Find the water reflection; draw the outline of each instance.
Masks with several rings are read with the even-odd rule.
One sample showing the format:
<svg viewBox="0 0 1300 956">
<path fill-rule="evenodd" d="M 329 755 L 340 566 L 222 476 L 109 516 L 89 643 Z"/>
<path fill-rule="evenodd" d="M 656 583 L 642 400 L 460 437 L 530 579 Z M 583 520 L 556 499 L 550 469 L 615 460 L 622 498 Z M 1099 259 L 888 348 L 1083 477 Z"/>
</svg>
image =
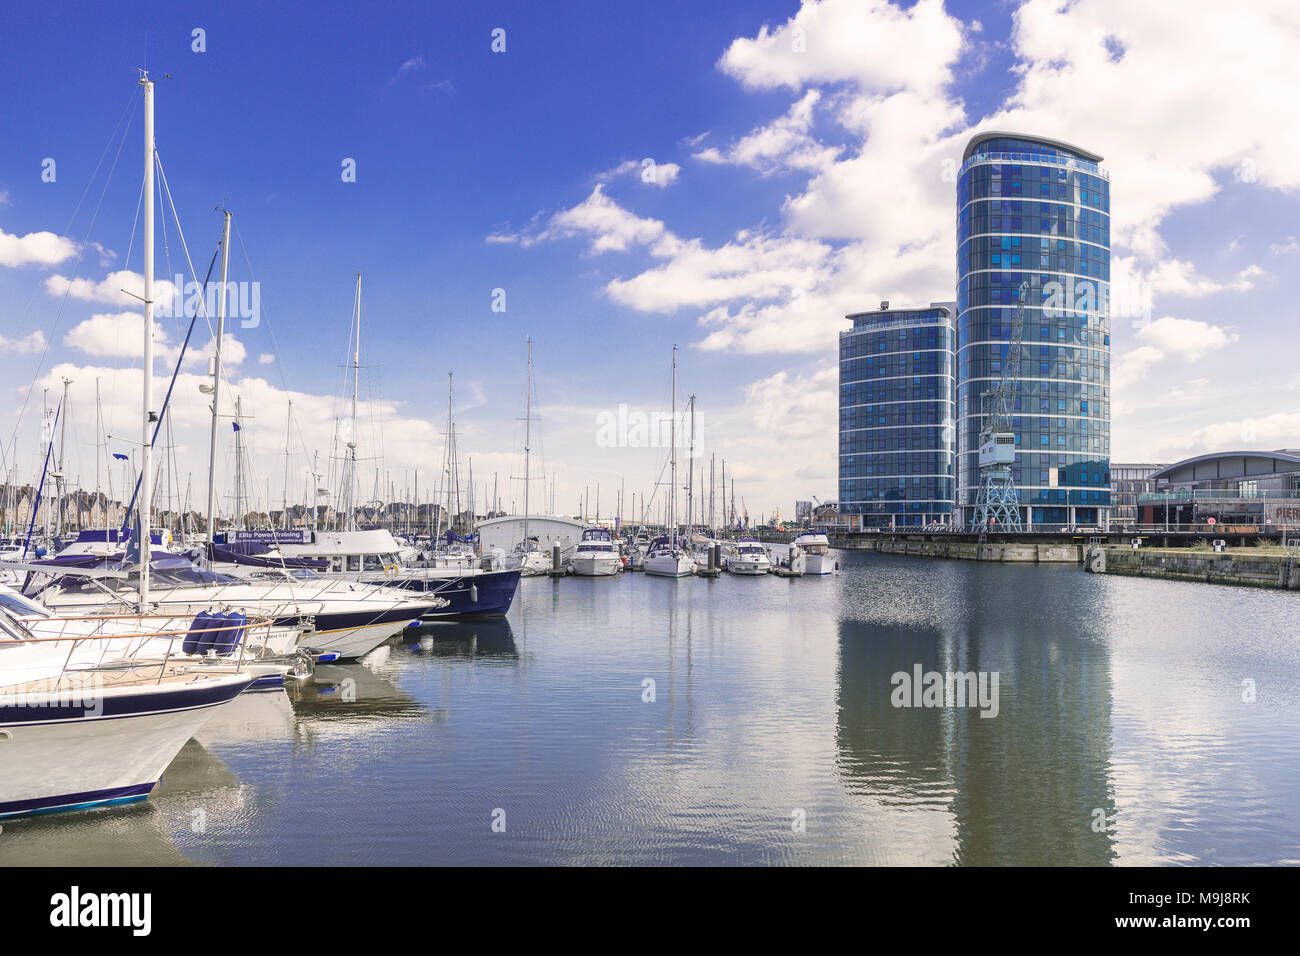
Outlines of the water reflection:
<svg viewBox="0 0 1300 956">
<path fill-rule="evenodd" d="M 525 579 L 508 620 L 439 624 L 406 632 L 358 664 L 321 666 L 314 682 L 285 693 L 245 695 L 218 714 L 183 751 L 148 804 L 109 811 L 4 822 L 0 862 L 368 864 L 681 863 L 945 864 L 1280 863 L 1300 861 L 1300 649 L 1300 595 L 1084 574 L 1074 567 L 992 565 L 854 553 L 837 578 L 666 580 L 627 575 L 603 582 Z M 895 707 L 893 674 L 921 671 L 997 673 L 998 716 L 982 719 L 977 708 Z M 494 807 L 509 811 L 508 838 L 489 829 Z M 1242 679 L 1258 681 L 1257 700 L 1243 702 Z M 806 813 L 806 831 L 791 828 L 795 811 Z"/>
<path fill-rule="evenodd" d="M 463 660 L 485 659 L 517 662 L 519 654 L 510 622 L 502 617 L 475 622 L 471 621 L 439 622 L 408 629 L 394 641 L 414 655 L 426 655 L 440 659 Z"/>
</svg>

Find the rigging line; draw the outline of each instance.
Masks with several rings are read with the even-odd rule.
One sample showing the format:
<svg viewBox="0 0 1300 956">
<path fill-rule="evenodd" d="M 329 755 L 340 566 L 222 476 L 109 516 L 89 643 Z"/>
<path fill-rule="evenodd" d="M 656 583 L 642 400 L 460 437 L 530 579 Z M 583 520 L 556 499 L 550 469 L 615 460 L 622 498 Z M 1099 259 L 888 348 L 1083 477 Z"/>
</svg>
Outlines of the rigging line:
<svg viewBox="0 0 1300 956">
<path fill-rule="evenodd" d="M 69 231 L 112 144 L 120 128 L 123 134 L 100 196 L 93 213 L 75 263 L 72 278 L 67 285 L 33 376 L 18 412 L 11 438 L 16 437 L 45 361 L 48 356 L 52 340 L 60 322 L 72 287 L 72 282 L 79 274 L 87 243 L 96 223 L 126 140 L 125 129 L 122 125 L 128 111 L 132 117 L 138 103 L 134 90 L 111 136 L 64 231 Z M 19 319 L 20 327 L 29 312 L 37 293 L 35 289 Z M 4 448 L 0 444 L 0 455 Z"/>
<path fill-rule="evenodd" d="M 197 286 L 197 276 L 179 218 L 161 160 L 155 147 L 155 160 L 162 186 L 176 226 L 177 236 L 180 242 L 191 277 Z M 206 293 L 200 297 L 195 314 L 195 318 L 202 314 L 210 335 L 215 336 L 215 332 L 212 326 L 206 307 Z M 204 290 L 208 282 L 205 280 Z"/>
<path fill-rule="evenodd" d="M 151 447 L 156 444 L 163 422 L 167 417 L 170 410 L 170 402 L 198 314 L 197 308 L 195 314 L 191 319 L 186 336 L 181 345 L 179 354 L 152 434 L 149 441 Z M 123 533 L 129 530 L 131 514 L 137 503 L 143 475 L 143 468 L 137 480 L 131 501 L 127 508 L 122 529 Z M 203 287 L 205 291 L 217 259 L 217 249 L 213 255 Z M 143 506 L 152 510 L 153 501 L 143 503 Z M 152 374 L 152 370 L 145 370 L 145 374 Z"/>
<path fill-rule="evenodd" d="M 283 355 L 279 347 L 273 326 L 266 312 L 265 306 L 259 298 L 259 316 L 261 320 L 265 320 L 266 329 L 271 341 L 273 353 L 277 356 L 276 369 L 280 377 L 283 389 L 286 393 L 304 395 L 306 393 L 295 393 L 288 383 L 282 360 Z M 234 230 L 251 281 L 256 282 L 256 276 L 238 224 L 234 222 Z M 297 423 L 295 429 L 301 450 L 305 457 L 310 458 L 309 451 L 301 427 L 301 423 Z"/>
</svg>

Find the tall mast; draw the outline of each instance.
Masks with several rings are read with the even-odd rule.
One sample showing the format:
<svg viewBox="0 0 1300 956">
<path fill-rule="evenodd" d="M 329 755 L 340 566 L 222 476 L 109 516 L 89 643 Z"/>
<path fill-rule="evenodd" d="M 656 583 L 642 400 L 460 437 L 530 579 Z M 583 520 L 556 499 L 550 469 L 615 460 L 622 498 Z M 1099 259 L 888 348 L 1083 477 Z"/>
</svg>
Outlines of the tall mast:
<svg viewBox="0 0 1300 956">
<path fill-rule="evenodd" d="M 235 415 L 234 419 L 235 429 L 235 485 L 234 516 L 236 525 L 240 530 L 244 528 L 243 517 L 244 513 L 243 500 L 243 480 L 241 426 L 242 408 L 241 397 L 237 395 L 235 403 Z"/>
<path fill-rule="evenodd" d="M 361 330 L 361 273 L 357 273 L 354 309 L 355 321 L 354 358 L 353 366 L 354 376 L 354 384 L 351 402 L 351 428 L 347 445 L 349 465 L 349 477 L 347 490 L 348 500 L 348 530 L 356 530 L 357 444 L 357 415 L 359 384 L 359 353 Z"/>
<path fill-rule="evenodd" d="M 532 364 L 531 359 L 531 337 L 527 341 L 527 367 L 525 437 L 525 472 L 523 544 L 525 554 L 529 549 L 530 461 L 531 429 Z"/>
<path fill-rule="evenodd" d="M 677 348 L 674 344 L 672 356 L 672 387 L 670 429 L 670 494 L 668 499 L 667 514 L 670 536 L 670 548 L 675 550 L 676 545 L 675 506 L 676 482 L 676 450 L 675 431 L 676 421 L 675 417 L 676 401 L 676 356 Z"/>
<path fill-rule="evenodd" d="M 283 529 L 289 529 L 288 502 L 288 486 L 290 459 L 290 438 L 292 423 L 292 398 L 288 402 L 286 426 L 285 457 L 285 465 L 283 489 L 282 514 L 281 524 Z"/>
<path fill-rule="evenodd" d="M 218 292 L 218 311 L 213 363 L 212 406 L 206 523 L 209 542 L 213 541 L 215 532 L 215 467 L 217 447 L 220 391 L 222 376 L 221 356 L 226 304 L 226 290 L 228 275 L 228 260 L 231 213 L 225 210 L 221 245 L 222 251 L 221 274 Z"/>
<path fill-rule="evenodd" d="M 688 496 L 688 518 L 687 525 L 688 543 L 691 539 L 692 529 L 694 516 L 693 511 L 693 492 L 695 432 L 695 395 L 691 394 L 689 398 L 690 429 L 688 463 L 688 482 L 687 486 Z"/>
<path fill-rule="evenodd" d="M 57 499 L 56 504 L 55 525 L 56 533 L 62 532 L 64 501 L 67 492 L 65 451 L 66 445 L 66 428 L 68 413 L 68 390 L 71 380 L 65 377 L 61 380 L 63 384 L 62 413 L 60 427 L 60 440 L 57 467 L 55 474 Z"/>
<path fill-rule="evenodd" d="M 154 354 L 152 332 L 154 309 L 154 169 L 155 151 L 154 128 L 154 85 L 143 72 L 139 83 L 143 87 L 144 164 L 143 204 L 144 208 L 143 239 L 143 326 L 142 461 L 140 494 L 138 507 L 140 536 L 138 542 L 141 562 L 139 594 L 142 613 L 147 608 L 149 598 L 151 533 L 150 528 L 150 510 L 152 502 L 152 425 L 154 420 L 152 379 Z"/>
</svg>

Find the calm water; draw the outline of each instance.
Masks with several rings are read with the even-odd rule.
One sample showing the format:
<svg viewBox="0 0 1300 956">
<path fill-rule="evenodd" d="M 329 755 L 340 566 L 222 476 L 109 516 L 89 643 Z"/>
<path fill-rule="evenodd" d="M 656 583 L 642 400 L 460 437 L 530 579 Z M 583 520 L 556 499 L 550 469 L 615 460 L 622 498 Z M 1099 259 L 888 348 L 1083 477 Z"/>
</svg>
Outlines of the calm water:
<svg viewBox="0 0 1300 956">
<path fill-rule="evenodd" d="M 507 622 L 429 627 L 355 665 L 320 668 L 316 684 L 293 694 L 246 694 L 189 743 L 148 802 L 134 807 L 5 822 L 0 838 L 0 863 L 399 864 L 439 863 L 1230 864 L 1300 863 L 1300 595 L 1092 575 L 1071 567 L 989 565 L 845 553 L 838 578 L 665 580 L 629 573 L 615 580 L 526 579 Z M 893 707 L 891 675 L 922 670 L 997 672 L 1000 713 L 983 719 L 975 709 Z M 1255 681 L 1257 700 L 1243 702 L 1243 680 Z M 491 829 L 496 810 L 505 813 L 505 833 Z M 654 702 L 643 701 L 645 679 L 654 680 Z M 791 826 L 802 809 L 805 832 Z"/>
</svg>

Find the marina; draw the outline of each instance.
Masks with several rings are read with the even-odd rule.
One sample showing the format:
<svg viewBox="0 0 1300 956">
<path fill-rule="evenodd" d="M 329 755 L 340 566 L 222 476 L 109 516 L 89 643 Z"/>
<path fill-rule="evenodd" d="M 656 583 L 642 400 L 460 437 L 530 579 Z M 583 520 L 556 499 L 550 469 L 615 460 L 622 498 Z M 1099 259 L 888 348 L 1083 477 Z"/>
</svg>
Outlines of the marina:
<svg viewBox="0 0 1300 956">
<path fill-rule="evenodd" d="M 613 580 L 528 578 L 506 618 L 413 627 L 357 664 L 318 666 L 314 680 L 278 692 L 243 694 L 187 744 L 146 803 L 128 809 L 5 820 L 0 865 L 33 860 L 115 864 L 742 864 L 1187 865 L 1294 864 L 1300 857 L 1299 657 L 1281 636 L 1300 627 L 1300 611 L 1290 594 L 1084 573 L 1067 567 L 927 561 L 874 553 L 846 553 L 839 575 L 788 580 L 681 578 L 666 603 L 663 582 L 630 573 Z M 998 717 L 984 720 L 977 709 L 891 707 L 894 675 L 918 663 L 927 671 L 970 670 L 1000 672 Z M 1239 679 L 1257 675 L 1259 699 L 1244 703 Z M 1116 821 L 1108 833 L 1089 827 L 1097 809 Z M 807 832 L 790 832 L 795 809 L 806 811 Z M 1007 591 L 1033 593 L 1033 602 L 1002 602 Z M 496 809 L 506 811 L 506 832 L 491 829 Z M 193 830 L 194 810 L 205 811 L 206 831 Z"/>
<path fill-rule="evenodd" d="M 692 899 L 711 900 L 712 867 L 765 886 L 745 896 L 764 913 L 801 913 L 784 884 L 820 904 L 820 925 L 879 924 L 895 935 L 991 936 L 1004 946 L 1179 928 L 1240 948 L 1240 930 L 1282 928 L 1300 858 L 1300 433 L 1288 278 L 1300 262 L 1300 167 L 1291 126 L 1274 119 L 1300 89 L 1300 6 L 1268 0 L 1226 9 L 1209 1 L 718 0 L 712 4 L 492 5 L 397 3 L 306 11 L 241 0 L 205 8 L 7 3 L 0 47 L 11 77 L 0 165 L 0 726 L 0 867 L 12 874 L 4 912 L 19 941 L 183 944 L 202 915 L 239 901 L 212 936 L 283 940 L 322 927 L 334 947 L 374 945 L 377 927 L 417 932 L 432 923 L 426 868 L 455 868 L 458 896 L 509 910 L 517 933 L 585 904 L 578 922 L 661 927 L 660 868 Z"/>
</svg>

